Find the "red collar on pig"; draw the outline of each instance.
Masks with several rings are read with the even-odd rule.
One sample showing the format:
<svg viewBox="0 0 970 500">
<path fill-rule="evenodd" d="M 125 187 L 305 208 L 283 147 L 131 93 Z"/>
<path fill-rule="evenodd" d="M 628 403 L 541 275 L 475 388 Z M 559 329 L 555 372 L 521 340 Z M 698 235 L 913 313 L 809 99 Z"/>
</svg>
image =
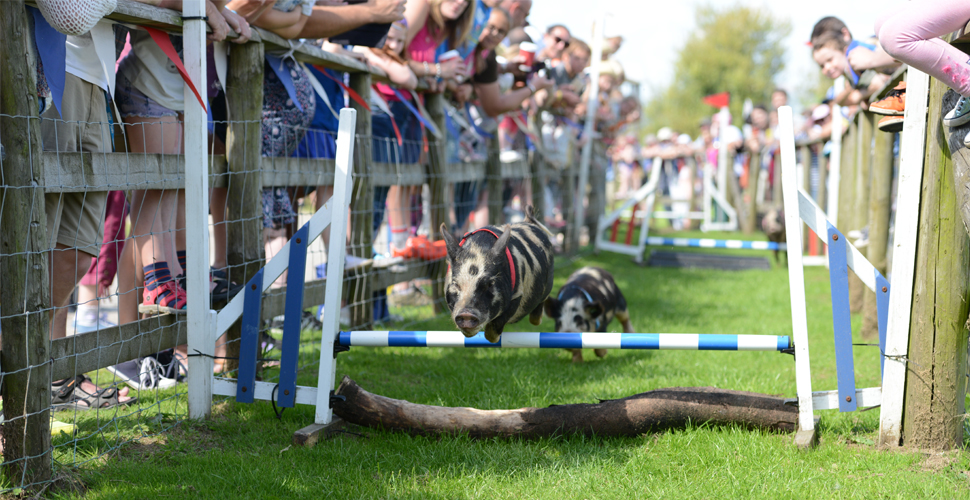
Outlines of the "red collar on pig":
<svg viewBox="0 0 970 500">
<path fill-rule="evenodd" d="M 516 276 L 513 258 L 508 246 L 506 246 L 505 251 L 510 266 L 511 278 L 511 286 L 514 292 L 516 281 Z M 480 228 L 465 235 L 459 243 L 459 247 L 461 247 L 467 238 L 478 232 L 484 231 L 494 236 L 498 239 L 499 235 L 487 228 Z"/>
</svg>

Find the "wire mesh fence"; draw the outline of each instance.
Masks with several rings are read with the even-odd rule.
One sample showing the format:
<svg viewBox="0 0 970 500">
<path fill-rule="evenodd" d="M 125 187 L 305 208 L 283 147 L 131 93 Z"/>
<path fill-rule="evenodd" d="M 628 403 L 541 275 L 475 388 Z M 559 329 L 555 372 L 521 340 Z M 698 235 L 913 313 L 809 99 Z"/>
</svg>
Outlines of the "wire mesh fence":
<svg viewBox="0 0 970 500">
<path fill-rule="evenodd" d="M 164 433 L 188 418 L 187 359 L 200 353 L 188 351 L 185 309 L 185 288 L 209 286 L 212 309 L 219 310 L 301 229 L 333 193 L 336 110 L 349 104 L 359 110 L 347 241 L 331 242 L 327 232 L 309 246 L 304 275 L 279 277 L 263 297 L 259 328 L 261 380 L 277 381 L 287 287 L 297 282 L 304 292 L 298 370 L 311 377 L 318 366 L 321 315 L 329 245 L 346 245 L 342 329 L 409 328 L 447 311 L 442 295 L 445 265 L 440 229 L 457 234 L 489 224 L 502 225 L 523 220 L 529 205 L 556 235 L 560 248 L 575 256 L 605 207 L 605 147 L 596 147 L 590 193 L 578 188 L 578 147 L 573 130 L 560 122 L 557 143 L 524 113 L 514 120 L 492 119 L 446 103 L 439 93 L 391 101 L 388 110 L 368 106 L 372 75 L 337 73 L 305 47 L 297 55 L 318 65 L 312 69 L 294 59 L 264 59 L 257 43 L 232 48 L 228 76 L 207 85 L 210 206 L 207 214 L 185 213 L 184 113 L 157 106 L 133 85 L 124 69 L 128 29 L 116 30 L 119 73 L 114 94 L 68 73 L 62 103 L 43 100 L 41 114 L 26 104 L 0 117 L 4 155 L 0 160 L 0 242 L 0 332 L 3 342 L 3 473 L 0 489 L 8 491 L 52 484 L 51 465 L 58 471 L 99 460 L 130 442 Z M 240 348 L 239 324 L 216 340 L 215 370 L 219 376 L 235 377 Z M 209 255 L 187 255 L 186 219 L 206 216 L 210 243 Z M 186 281 L 187 261 L 205 258 L 211 265 L 209 284 Z M 298 81 L 307 73 L 328 78 L 324 96 Z M 281 90 L 280 67 L 297 79 L 297 99 Z M 577 232 L 574 216 L 577 204 L 586 206 L 586 229 Z M 338 59 L 329 66 L 340 69 L 354 64 Z M 22 67 L 7 59 L 3 70 Z"/>
</svg>

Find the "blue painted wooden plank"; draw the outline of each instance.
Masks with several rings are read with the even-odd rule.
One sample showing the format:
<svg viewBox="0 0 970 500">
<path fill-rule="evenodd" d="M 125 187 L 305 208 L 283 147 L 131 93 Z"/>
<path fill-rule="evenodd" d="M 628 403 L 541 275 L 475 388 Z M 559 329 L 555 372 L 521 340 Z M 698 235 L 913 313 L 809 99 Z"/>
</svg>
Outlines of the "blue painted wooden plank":
<svg viewBox="0 0 970 500">
<path fill-rule="evenodd" d="M 300 342 L 305 278 L 306 259 L 308 243 L 307 238 L 310 226 L 305 225 L 295 233 L 290 242 L 290 251 L 288 263 L 288 274 L 284 314 L 284 322 L 279 384 L 277 395 L 277 406 L 284 408 L 294 407 L 295 399 L 298 358 L 298 354 Z"/>
<path fill-rule="evenodd" d="M 880 360 L 881 374 L 884 374 L 884 365 L 885 359 L 884 354 L 886 350 L 886 340 L 888 324 L 889 301 L 891 289 L 889 282 L 881 274 L 878 270 L 875 270 L 876 291 L 877 299 L 877 315 L 879 335 Z"/>
<path fill-rule="evenodd" d="M 849 298 L 846 238 L 832 224 L 828 222 L 829 266 L 837 375 L 839 398 L 839 408 L 841 412 L 853 411 L 857 409 L 851 324 Z"/>
<path fill-rule="evenodd" d="M 264 269 L 261 268 L 256 274 L 246 285 L 244 291 L 244 309 L 241 321 L 242 329 L 240 343 L 240 353 L 236 400 L 241 403 L 250 403 L 254 402 L 256 367 L 258 352 L 258 336 L 261 320 L 261 308 L 262 290 Z"/>
</svg>

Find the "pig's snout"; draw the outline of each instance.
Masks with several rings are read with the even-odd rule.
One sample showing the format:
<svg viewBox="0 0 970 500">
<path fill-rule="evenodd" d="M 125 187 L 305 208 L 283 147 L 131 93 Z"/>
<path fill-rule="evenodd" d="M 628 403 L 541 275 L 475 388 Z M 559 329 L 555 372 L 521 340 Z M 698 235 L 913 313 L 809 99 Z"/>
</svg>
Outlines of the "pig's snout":
<svg viewBox="0 0 970 500">
<path fill-rule="evenodd" d="M 474 336 L 479 330 L 482 321 L 479 316 L 474 311 L 464 310 L 455 315 L 454 320 L 456 325 L 466 337 Z"/>
</svg>

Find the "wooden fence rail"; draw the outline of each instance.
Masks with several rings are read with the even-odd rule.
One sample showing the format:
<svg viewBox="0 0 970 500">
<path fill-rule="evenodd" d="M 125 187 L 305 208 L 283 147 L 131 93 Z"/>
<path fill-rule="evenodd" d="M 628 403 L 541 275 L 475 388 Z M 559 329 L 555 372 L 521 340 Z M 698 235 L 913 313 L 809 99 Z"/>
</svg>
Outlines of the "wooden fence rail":
<svg viewBox="0 0 970 500">
<path fill-rule="evenodd" d="M 44 194 L 142 189 L 185 189 L 184 156 L 122 152 L 104 153 L 56 153 L 40 151 L 36 97 L 32 95 L 34 72 L 24 44 L 29 42 L 24 5 L 35 5 L 31 0 L 11 0 L 0 11 L 4 36 L 0 38 L 0 121 L 8 157 L 3 163 L 3 208 L 0 214 L 0 269 L 4 278 L 2 300 L 2 352 L 5 448 L 4 455 L 7 477 L 26 485 L 46 483 L 51 477 L 49 418 L 50 382 L 148 355 L 187 342 L 186 322 L 172 317 L 157 317 L 50 341 L 48 327 L 50 281 L 43 242 L 48 240 L 44 218 Z M 265 50 L 292 49 L 296 60 L 350 74 L 350 86 L 366 99 L 373 82 L 388 82 L 386 73 L 360 62 L 254 28 L 251 42 L 232 46 L 225 86 L 229 115 L 226 154 L 209 156 L 209 187 L 227 188 L 227 260 L 236 282 L 251 278 L 264 263 L 261 217 L 262 186 L 325 186 L 334 184 L 334 160 L 260 156 L 260 130 Z M 489 140 L 487 161 L 447 163 L 444 140 L 427 134 L 429 150 L 426 163 L 393 164 L 371 162 L 371 111 L 357 106 L 358 144 L 351 206 L 355 217 L 351 248 L 358 257 L 370 258 L 373 236 L 370 222 L 375 187 L 428 184 L 431 188 L 432 239 L 440 223 L 448 220 L 449 184 L 470 181 L 487 181 L 491 222 L 500 221 L 503 179 L 532 179 L 535 199 L 542 203 L 541 179 L 547 170 L 540 152 L 533 152 L 517 161 L 500 162 L 497 140 Z M 440 300 L 444 265 L 414 260 L 392 268 L 372 267 L 345 275 L 352 296 L 369 299 L 372 291 L 417 278 L 437 279 L 433 297 Z M 180 13 L 126 0 L 118 0 L 116 9 L 105 18 L 133 26 L 149 26 L 180 35 L 183 27 Z M 263 297 L 263 318 L 284 314 L 285 287 Z M 425 105 L 440 130 L 445 130 L 443 95 L 427 93 Z M 322 304 L 326 279 L 305 283 L 304 307 Z M 353 325 L 370 323 L 373 308 L 367 299 L 353 308 Z M 239 325 L 228 332 L 228 357 L 238 356 Z"/>
</svg>

